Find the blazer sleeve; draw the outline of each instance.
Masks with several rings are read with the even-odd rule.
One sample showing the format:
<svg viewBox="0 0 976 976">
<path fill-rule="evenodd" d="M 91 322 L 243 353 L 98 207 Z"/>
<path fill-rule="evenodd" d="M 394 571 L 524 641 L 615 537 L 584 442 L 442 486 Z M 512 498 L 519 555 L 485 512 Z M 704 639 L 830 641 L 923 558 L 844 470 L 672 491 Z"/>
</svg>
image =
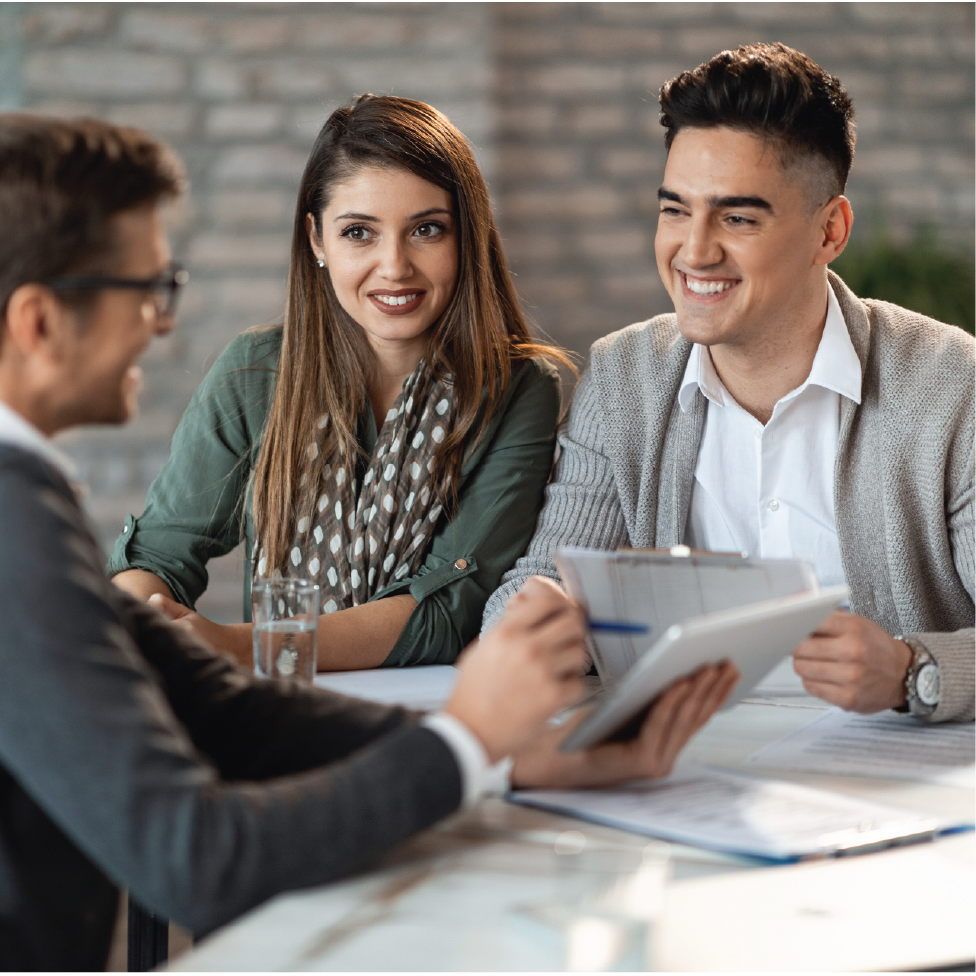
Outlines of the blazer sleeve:
<svg viewBox="0 0 976 976">
<path fill-rule="evenodd" d="M 434 732 L 418 727 L 406 712 L 358 703 L 322 692 L 256 681 L 185 637 L 154 612 L 117 593 L 101 572 L 97 548 L 67 487 L 35 459 L 16 471 L 0 466 L 0 726 L 0 763 L 70 839 L 118 884 L 128 887 L 144 905 L 200 934 L 209 931 L 281 891 L 326 883 L 361 869 L 401 841 L 458 808 L 461 801 L 460 771 L 448 746 Z"/>
<path fill-rule="evenodd" d="M 137 518 L 129 516 L 114 546 L 107 567 L 110 576 L 129 569 L 144 569 L 162 578 L 179 601 L 192 609 L 208 585 L 207 561 L 230 552 L 242 539 L 249 500 L 247 486 L 263 433 L 264 424 L 274 391 L 280 342 L 280 329 L 247 332 L 234 339 L 219 357 L 194 394 L 173 436 L 169 459 L 151 485 L 143 514 Z"/>
<path fill-rule="evenodd" d="M 408 591 L 418 603 L 386 661 L 385 666 L 451 663 L 479 632 L 484 604 L 504 574 L 524 552 L 533 532 L 551 469 L 560 404 L 560 379 L 555 369 L 540 360 L 526 360 L 514 372 L 509 397 L 504 401 L 493 430 L 490 426 L 481 445 L 467 462 L 456 515 L 450 522 L 443 516 L 419 573 L 383 590 L 374 600 Z"/>
<path fill-rule="evenodd" d="M 558 547 L 573 546 L 614 550 L 627 542 L 627 530 L 615 485 L 612 465 L 605 452 L 595 384 L 588 370 L 577 387 L 568 417 L 559 428 L 557 439 L 557 460 L 553 477 L 545 492 L 545 501 L 533 536 L 526 552 L 501 579 L 500 585 L 490 597 L 484 611 L 482 629 L 487 630 L 500 616 L 508 599 L 533 575 L 543 575 L 560 581 L 552 557 Z"/>
</svg>

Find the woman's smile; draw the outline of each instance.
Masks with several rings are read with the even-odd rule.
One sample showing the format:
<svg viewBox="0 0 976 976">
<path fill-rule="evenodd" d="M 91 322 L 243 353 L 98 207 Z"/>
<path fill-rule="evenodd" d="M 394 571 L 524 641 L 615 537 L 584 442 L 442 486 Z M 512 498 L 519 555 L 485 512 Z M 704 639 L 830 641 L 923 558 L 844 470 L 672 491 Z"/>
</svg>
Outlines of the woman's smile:
<svg viewBox="0 0 976 976">
<path fill-rule="evenodd" d="M 399 291 L 381 290 L 371 290 L 367 296 L 375 307 L 385 314 L 392 315 L 407 315 L 416 311 L 421 307 L 427 292 L 421 289 L 404 289 Z"/>
</svg>

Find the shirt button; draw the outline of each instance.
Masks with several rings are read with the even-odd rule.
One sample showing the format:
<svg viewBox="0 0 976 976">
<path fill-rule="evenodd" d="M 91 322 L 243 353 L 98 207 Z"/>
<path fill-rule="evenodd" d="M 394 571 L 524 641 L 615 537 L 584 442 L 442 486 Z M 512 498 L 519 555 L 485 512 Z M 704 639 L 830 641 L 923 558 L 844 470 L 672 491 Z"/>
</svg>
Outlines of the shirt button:
<svg viewBox="0 0 976 976">
<path fill-rule="evenodd" d="M 779 507 L 779 502 L 775 499 L 770 499 L 766 504 L 767 509 L 772 512 L 778 511 Z"/>
<path fill-rule="evenodd" d="M 129 526 L 125 525 L 123 527 L 123 534 L 127 533 L 128 531 L 128 527 Z"/>
<path fill-rule="evenodd" d="M 466 570 L 468 564 L 466 560 L 462 559 L 458 559 L 454 564 L 455 568 L 460 571 Z"/>
</svg>

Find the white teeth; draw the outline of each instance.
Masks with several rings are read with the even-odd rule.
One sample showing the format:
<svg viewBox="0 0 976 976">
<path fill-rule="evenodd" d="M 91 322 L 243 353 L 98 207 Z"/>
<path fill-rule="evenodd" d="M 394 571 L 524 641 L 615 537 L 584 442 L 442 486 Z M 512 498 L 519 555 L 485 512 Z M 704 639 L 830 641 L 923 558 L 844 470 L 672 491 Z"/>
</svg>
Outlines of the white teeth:
<svg viewBox="0 0 976 976">
<path fill-rule="evenodd" d="M 733 287 L 734 281 L 702 281 L 694 279 L 686 275 L 685 280 L 689 289 L 695 294 L 704 295 L 709 295 L 718 293 Z"/>
<path fill-rule="evenodd" d="M 411 295 L 395 296 L 378 295 L 374 296 L 383 303 L 391 306 L 396 305 L 404 305 L 414 300 L 418 297 L 416 293 Z"/>
</svg>

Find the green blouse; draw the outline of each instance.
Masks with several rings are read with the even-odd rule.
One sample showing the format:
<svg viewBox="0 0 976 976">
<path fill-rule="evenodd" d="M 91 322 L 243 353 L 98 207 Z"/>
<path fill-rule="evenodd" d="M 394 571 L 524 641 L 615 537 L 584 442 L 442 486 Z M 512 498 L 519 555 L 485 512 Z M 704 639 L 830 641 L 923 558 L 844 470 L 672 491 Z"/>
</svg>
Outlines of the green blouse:
<svg viewBox="0 0 976 976">
<path fill-rule="evenodd" d="M 378 592 L 372 600 L 407 592 L 418 602 L 384 666 L 451 663 L 480 630 L 483 607 L 505 571 L 522 555 L 532 535 L 551 467 L 560 402 L 559 373 L 544 360 L 532 359 L 515 364 L 501 404 L 464 466 L 459 487 L 459 507 L 452 522 L 441 516 L 420 571 Z M 192 398 L 172 440 L 171 456 L 149 489 L 144 513 L 138 518 L 128 516 L 107 565 L 110 576 L 132 568 L 147 570 L 165 581 L 178 601 L 191 608 L 208 586 L 207 560 L 230 552 L 243 538 L 248 568 L 252 559 L 254 525 L 249 485 L 275 388 L 282 333 L 281 326 L 244 332 L 229 344 Z M 371 456 L 377 436 L 374 414 L 367 403 L 359 419 L 359 439 L 364 450 Z M 250 621 L 250 571 L 245 572 L 244 619 Z"/>
</svg>

